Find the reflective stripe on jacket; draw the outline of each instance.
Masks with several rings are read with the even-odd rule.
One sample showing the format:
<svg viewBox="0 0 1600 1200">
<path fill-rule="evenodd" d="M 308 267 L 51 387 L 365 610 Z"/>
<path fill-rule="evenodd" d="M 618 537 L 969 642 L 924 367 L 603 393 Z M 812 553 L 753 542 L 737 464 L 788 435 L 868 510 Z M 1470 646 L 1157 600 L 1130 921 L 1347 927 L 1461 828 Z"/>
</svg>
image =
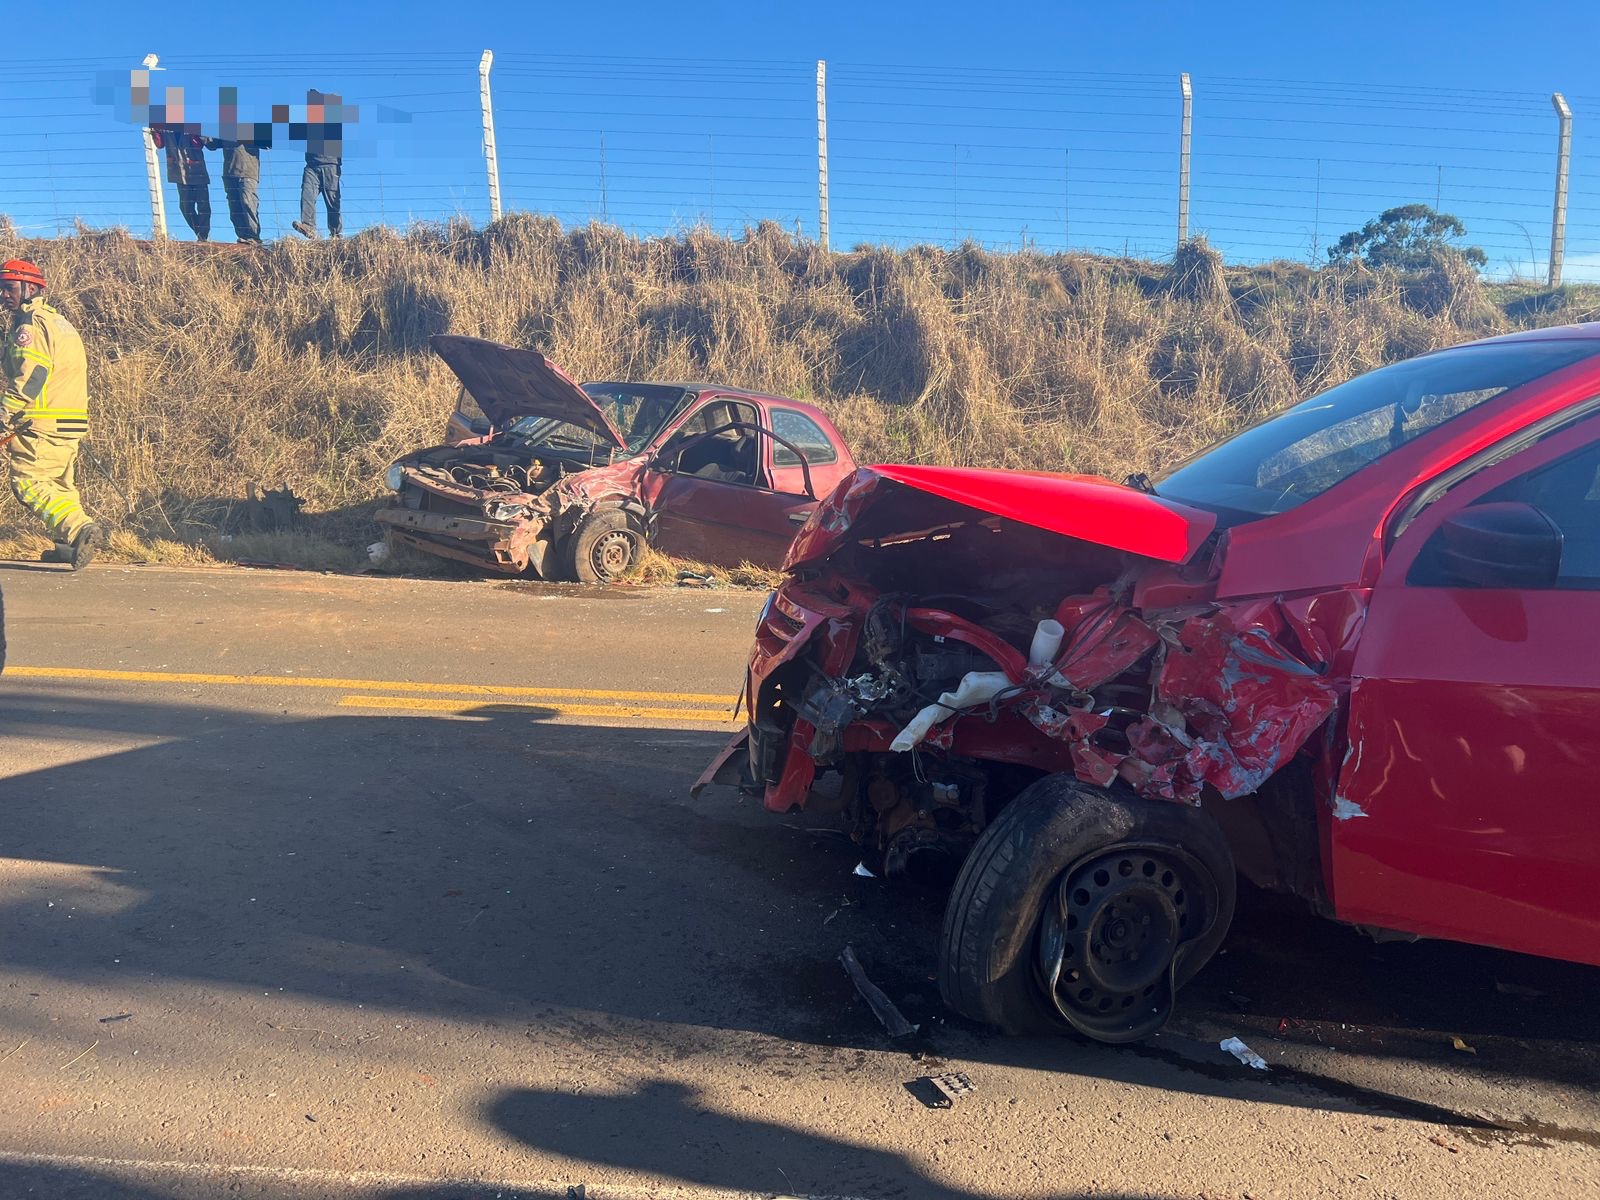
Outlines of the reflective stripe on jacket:
<svg viewBox="0 0 1600 1200">
<path fill-rule="evenodd" d="M 41 426 L 40 431 L 69 435 L 87 433 L 89 416 L 86 356 L 80 336 L 68 320 L 38 297 L 24 304 L 14 317 L 5 339 L 3 361 L 4 407 L 7 418 L 19 413 Z"/>
</svg>

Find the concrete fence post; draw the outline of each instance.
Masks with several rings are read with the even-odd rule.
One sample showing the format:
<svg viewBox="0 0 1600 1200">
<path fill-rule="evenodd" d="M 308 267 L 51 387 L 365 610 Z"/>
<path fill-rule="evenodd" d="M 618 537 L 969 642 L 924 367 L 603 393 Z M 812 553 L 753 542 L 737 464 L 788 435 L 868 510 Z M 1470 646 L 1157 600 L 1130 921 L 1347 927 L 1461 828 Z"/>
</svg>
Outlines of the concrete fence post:
<svg viewBox="0 0 1600 1200">
<path fill-rule="evenodd" d="M 1178 201 L 1178 219 L 1177 238 L 1179 246 L 1189 238 L 1189 214 L 1192 118 L 1192 91 L 1190 75 L 1183 72 L 1180 76 L 1180 87 L 1182 103 Z"/>
<path fill-rule="evenodd" d="M 141 130 L 140 134 L 143 145 L 151 211 L 152 239 L 163 240 L 168 238 L 164 197 L 157 150 L 151 130 L 147 128 Z"/>
<path fill-rule="evenodd" d="M 155 240 L 166 240 L 167 232 L 164 195 L 157 151 L 152 130 L 146 126 L 139 131 L 144 154 L 152 225 L 151 237 Z M 141 63 L 142 69 L 133 70 L 130 81 L 130 100 L 135 112 L 143 107 L 148 117 L 150 106 L 154 99 L 151 77 L 153 72 L 160 70 L 158 54 L 146 54 Z"/>
<path fill-rule="evenodd" d="M 816 87 L 818 158 L 819 212 L 819 242 L 824 251 L 829 250 L 830 228 L 826 91 L 826 62 L 818 59 L 816 66 Z"/>
<path fill-rule="evenodd" d="M 485 157 L 491 221 L 498 221 L 502 215 L 502 208 L 489 76 L 493 58 L 493 51 L 486 49 L 482 54 L 479 65 L 480 93 L 483 133 L 483 152 Z"/>
<path fill-rule="evenodd" d="M 1552 94 L 1552 103 L 1558 117 L 1558 155 L 1549 260 L 1548 284 L 1552 289 L 1561 285 L 1564 255 L 1568 181 L 1569 177 L 1572 113 L 1562 94 L 1557 92 Z"/>
</svg>

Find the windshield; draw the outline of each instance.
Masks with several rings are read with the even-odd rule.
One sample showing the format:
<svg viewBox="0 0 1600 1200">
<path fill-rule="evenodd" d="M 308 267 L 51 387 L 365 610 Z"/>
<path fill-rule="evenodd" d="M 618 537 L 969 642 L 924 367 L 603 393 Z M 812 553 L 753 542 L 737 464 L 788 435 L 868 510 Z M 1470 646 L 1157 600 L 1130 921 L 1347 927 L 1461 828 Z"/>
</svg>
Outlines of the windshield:
<svg viewBox="0 0 1600 1200">
<path fill-rule="evenodd" d="M 676 386 L 641 384 L 594 383 L 582 385 L 583 389 L 604 413 L 623 438 L 630 456 L 643 450 L 688 401 L 692 394 Z M 529 445 L 538 445 L 590 454 L 597 449 L 609 451 L 612 447 L 610 440 L 588 430 L 554 418 L 529 415 L 512 422 L 506 432 Z"/>
<path fill-rule="evenodd" d="M 1600 351 L 1600 342 L 1584 339 L 1466 346 L 1385 367 L 1346 382 L 1262 422 L 1179 466 L 1157 484 L 1158 495 L 1203 507 L 1260 516 L 1286 511 L 1328 490 L 1373 461 L 1489 399 Z"/>
</svg>

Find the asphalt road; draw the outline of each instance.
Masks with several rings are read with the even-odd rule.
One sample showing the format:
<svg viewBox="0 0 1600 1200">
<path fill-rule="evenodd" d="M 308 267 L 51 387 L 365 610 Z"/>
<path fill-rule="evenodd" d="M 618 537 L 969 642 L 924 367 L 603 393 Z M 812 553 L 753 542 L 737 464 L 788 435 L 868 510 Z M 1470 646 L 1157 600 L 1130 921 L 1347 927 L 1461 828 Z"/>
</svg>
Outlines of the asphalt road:
<svg viewBox="0 0 1600 1200">
<path fill-rule="evenodd" d="M 1173 1030 L 1139 1048 L 1000 1038 L 945 1016 L 930 978 L 941 896 L 855 876 L 852 846 L 813 817 L 769 815 L 719 788 L 692 802 L 686 788 L 723 739 L 759 594 L 614 590 L 97 566 L 84 573 L 0 563 L 11 645 L 0 711 L 0 1197 L 565 1197 L 580 1184 L 589 1200 L 789 1194 L 887 1198 L 1593 1195 L 1600 1189 L 1600 972 L 1447 944 L 1382 945 L 1259 898 L 1248 898 L 1225 952 L 1184 992 Z M 846 943 L 921 1031 L 903 1044 L 889 1041 L 836 962 Z M 926 1109 L 905 1085 L 919 1075 L 966 1071 L 976 1089 L 947 1110 Z M 1216 1048 L 1237 1034 L 1271 1064 L 1253 1072 Z"/>
</svg>

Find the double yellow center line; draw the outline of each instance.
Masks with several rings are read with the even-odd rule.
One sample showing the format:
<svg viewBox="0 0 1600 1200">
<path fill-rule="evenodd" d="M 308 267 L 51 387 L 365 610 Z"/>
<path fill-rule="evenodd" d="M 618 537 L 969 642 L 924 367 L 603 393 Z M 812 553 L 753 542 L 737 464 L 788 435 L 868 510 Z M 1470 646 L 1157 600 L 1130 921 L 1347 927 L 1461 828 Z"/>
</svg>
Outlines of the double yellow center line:
<svg viewBox="0 0 1600 1200">
<path fill-rule="evenodd" d="M 724 725 L 732 723 L 737 696 L 718 694 L 532 687 L 477 684 L 370 680 L 316 677 L 110 670 L 55 667 L 7 666 L 4 677 L 168 685 L 177 684 L 334 690 L 352 693 L 336 701 L 341 708 L 475 715 L 487 712 L 525 712 L 536 715 L 692 722 Z"/>
</svg>

